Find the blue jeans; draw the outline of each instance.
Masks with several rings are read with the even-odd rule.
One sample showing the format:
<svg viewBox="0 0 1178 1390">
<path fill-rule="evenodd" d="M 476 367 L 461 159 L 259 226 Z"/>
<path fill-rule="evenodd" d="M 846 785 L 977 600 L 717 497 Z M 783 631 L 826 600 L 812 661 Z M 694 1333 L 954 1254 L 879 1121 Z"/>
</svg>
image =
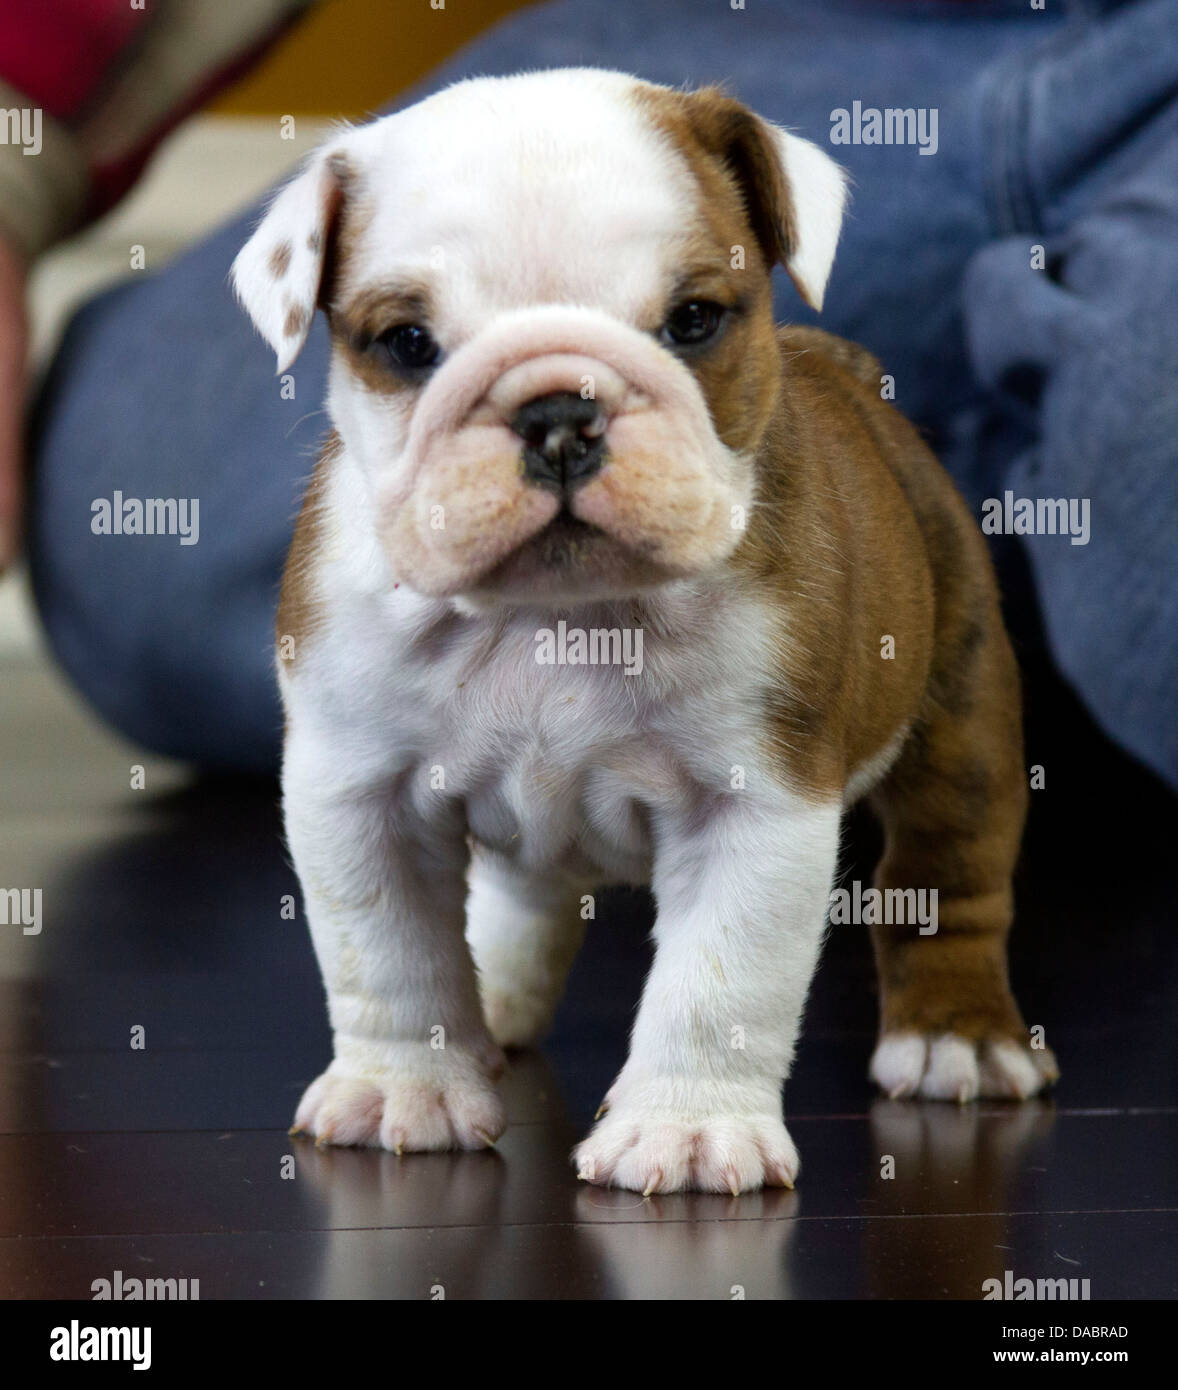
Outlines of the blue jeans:
<svg viewBox="0 0 1178 1390">
<path fill-rule="evenodd" d="M 872 348 L 894 380 L 896 404 L 923 426 L 980 518 L 986 498 L 1088 499 L 1089 543 L 1043 534 L 1022 537 L 1049 653 L 1101 724 L 1125 748 L 1178 786 L 1178 136 L 1178 0 L 1031 9 L 1028 3 L 829 3 L 789 0 L 734 11 L 721 0 L 560 1 L 513 16 L 456 57 L 408 100 L 461 75 L 576 63 L 620 67 L 671 85 L 721 80 L 762 114 L 826 144 L 835 108 L 937 108 L 938 151 L 926 158 L 912 145 L 836 144 L 830 150 L 854 175 L 854 197 L 821 324 Z M 254 209 L 157 274 L 124 284 L 87 305 L 73 321 L 46 383 L 35 418 L 31 548 L 36 596 L 53 651 L 84 693 L 111 722 L 146 746 L 207 764 L 262 770 L 277 766 L 281 724 L 272 671 L 271 632 L 281 565 L 320 434 L 328 347 L 321 321 L 294 370 L 295 400 L 282 399 L 269 354 L 231 299 L 225 274 L 258 213 Z M 92 534 L 92 501 L 123 496 L 200 498 L 200 541 Z M 812 319 L 782 276 L 777 310 L 784 319 Z"/>
</svg>

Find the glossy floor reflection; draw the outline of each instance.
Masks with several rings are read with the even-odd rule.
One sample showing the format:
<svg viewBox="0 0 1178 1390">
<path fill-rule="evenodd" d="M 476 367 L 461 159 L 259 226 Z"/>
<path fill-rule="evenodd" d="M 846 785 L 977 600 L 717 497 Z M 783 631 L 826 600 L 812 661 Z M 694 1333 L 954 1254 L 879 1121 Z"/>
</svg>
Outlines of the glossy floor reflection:
<svg viewBox="0 0 1178 1390">
<path fill-rule="evenodd" d="M 511 1124 L 495 1154 L 406 1157 L 315 1148 L 285 1135 L 299 1093 L 328 1057 L 320 983 L 303 925 L 280 910 L 296 886 L 281 847 L 274 786 L 260 782 L 195 780 L 94 730 L 38 665 L 4 665 L 0 803 L 0 885 L 43 889 L 41 933 L 0 926 L 0 1297 L 89 1297 L 94 1279 L 127 1276 L 200 1279 L 200 1298 L 449 1297 L 522 1298 L 979 1298 L 987 1277 L 1089 1278 L 1093 1299 L 1178 1295 L 1178 1072 L 1172 1020 L 1178 1012 L 1178 953 L 1171 865 L 1178 804 L 1147 775 L 1112 750 L 1046 673 L 1033 673 L 1028 759 L 1048 768 L 1047 788 L 1036 794 L 1020 885 L 1013 973 L 1030 1022 L 1043 1024 L 1065 1070 L 1054 1099 L 1022 1107 L 919 1105 L 878 1100 L 865 1080 L 876 1007 L 870 953 L 861 929 L 834 929 L 815 988 L 786 1110 L 805 1165 L 796 1193 L 643 1198 L 578 1185 L 566 1159 L 617 1069 L 648 956 L 649 903 L 643 894 L 608 895 L 544 1053 L 517 1058 L 505 1083 Z M 872 826 L 856 818 L 847 851 L 864 875 L 876 848 Z M 132 763 L 146 766 L 147 789 L 129 790 Z"/>
</svg>

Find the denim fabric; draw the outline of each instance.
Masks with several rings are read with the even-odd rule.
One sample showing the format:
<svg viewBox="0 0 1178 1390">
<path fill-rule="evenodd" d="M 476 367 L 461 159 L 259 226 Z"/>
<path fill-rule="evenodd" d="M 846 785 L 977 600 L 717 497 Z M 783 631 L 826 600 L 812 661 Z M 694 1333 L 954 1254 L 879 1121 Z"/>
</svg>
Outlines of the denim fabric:
<svg viewBox="0 0 1178 1390">
<path fill-rule="evenodd" d="M 578 63 L 620 67 L 669 84 L 720 81 L 762 113 L 827 146 L 835 107 L 936 107 L 939 149 L 924 157 L 913 146 L 828 145 L 854 177 L 854 196 L 821 324 L 872 348 L 895 379 L 896 403 L 923 426 L 974 507 L 1012 488 L 1018 496 L 1090 498 L 1091 541 L 1079 547 L 1058 535 L 1025 538 L 1050 650 L 1095 715 L 1120 743 L 1178 786 L 1178 470 L 1178 0 L 1031 10 L 1028 3 L 829 3 L 789 0 L 734 11 L 722 0 L 637 1 L 561 0 L 502 22 L 404 99 L 410 101 L 458 76 Z M 295 369 L 297 400 L 281 401 L 270 355 L 230 299 L 225 276 L 256 209 L 154 276 L 128 283 L 88 305 L 73 321 L 43 392 L 37 419 L 31 538 L 35 591 L 53 648 L 78 685 L 112 722 L 151 747 L 206 763 L 266 769 L 277 764 L 280 722 L 271 666 L 271 625 L 283 557 L 321 428 L 328 344 L 320 321 Z M 125 495 L 201 498 L 200 543 L 185 549 L 172 537 L 121 540 L 90 534 L 91 499 Z M 798 322 L 814 319 L 781 275 L 777 311 Z M 1033 246 L 1044 247 L 1043 269 L 1032 269 Z"/>
</svg>

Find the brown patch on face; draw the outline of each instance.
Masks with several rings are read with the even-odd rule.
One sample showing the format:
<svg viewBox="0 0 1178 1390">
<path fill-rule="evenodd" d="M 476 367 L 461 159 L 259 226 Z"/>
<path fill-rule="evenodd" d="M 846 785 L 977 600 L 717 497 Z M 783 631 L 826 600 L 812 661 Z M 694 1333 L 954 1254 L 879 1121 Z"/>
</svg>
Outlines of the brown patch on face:
<svg viewBox="0 0 1178 1390">
<path fill-rule="evenodd" d="M 333 430 L 322 444 L 319 458 L 304 497 L 285 565 L 276 620 L 276 638 L 280 645 L 284 637 L 294 638 L 294 656 L 289 666 L 297 661 L 304 644 L 322 619 L 321 607 L 313 592 L 313 571 L 321 550 L 322 509 L 328 475 L 342 451 L 342 442 Z"/>
<path fill-rule="evenodd" d="M 734 190 L 747 225 L 752 230 L 766 265 L 786 261 L 794 241 L 794 218 L 788 185 L 767 125 L 749 109 L 715 85 L 687 94 L 652 85 L 638 84 L 634 99 L 655 126 L 664 133 L 687 159 L 698 179 L 718 168 L 725 176 L 730 193 Z"/>
<path fill-rule="evenodd" d="M 756 450 L 778 401 L 779 376 L 774 369 L 774 334 L 770 293 L 767 281 L 731 315 L 719 339 L 700 355 L 683 354 L 681 359 L 695 377 L 706 400 L 716 434 L 725 446 L 739 454 Z"/>
<path fill-rule="evenodd" d="M 779 379 L 775 357 L 770 267 L 779 254 L 780 235 L 771 229 L 777 219 L 791 220 L 782 174 L 756 116 L 714 87 L 688 94 L 639 83 L 634 98 L 645 117 L 674 145 L 690 172 L 699 193 L 693 226 L 684 228 L 679 257 L 683 270 L 663 311 L 694 298 L 715 300 L 731 309 L 721 335 L 712 343 L 677 354 L 700 383 L 718 436 L 730 450 L 754 451 L 775 409 Z M 740 248 L 744 265 L 735 264 Z"/>
<path fill-rule="evenodd" d="M 400 323 L 428 323 L 431 311 L 429 285 L 418 279 L 373 285 L 357 284 L 349 272 L 372 215 L 371 203 L 365 198 L 361 176 L 342 154 L 330 156 L 329 163 L 340 190 L 341 202 L 324 250 L 324 268 L 319 301 L 326 314 L 334 348 L 341 354 L 350 370 L 370 391 L 391 395 L 419 390 L 419 383 L 401 376 L 384 361 L 372 343 L 381 334 Z"/>
<path fill-rule="evenodd" d="M 382 355 L 375 339 L 395 326 L 408 323 L 429 324 L 432 310 L 430 288 L 424 281 L 409 280 L 394 284 L 385 284 L 362 289 L 330 314 L 332 338 L 353 373 L 369 390 L 383 394 L 397 394 L 419 390 L 420 383 L 398 373 Z"/>
<path fill-rule="evenodd" d="M 274 246 L 268 261 L 269 270 L 277 280 L 286 275 L 290 265 L 293 253 L 293 248 L 289 240 L 285 240 Z"/>
</svg>

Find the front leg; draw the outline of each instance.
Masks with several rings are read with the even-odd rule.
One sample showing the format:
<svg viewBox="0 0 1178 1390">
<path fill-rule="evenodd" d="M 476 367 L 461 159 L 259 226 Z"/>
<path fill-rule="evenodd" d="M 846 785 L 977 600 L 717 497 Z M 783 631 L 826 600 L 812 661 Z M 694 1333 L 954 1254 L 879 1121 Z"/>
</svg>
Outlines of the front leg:
<svg viewBox="0 0 1178 1390">
<path fill-rule="evenodd" d="M 346 777 L 347 758 L 291 736 L 286 753 L 283 784 L 287 837 L 303 890 L 313 941 L 325 983 L 334 1038 L 334 1061 L 306 1092 L 297 1111 L 295 1130 L 313 1135 L 319 1143 L 380 1146 L 395 1152 L 457 1148 L 478 1149 L 493 1143 L 505 1127 L 504 1109 L 492 1083 L 503 1057 L 486 1032 L 479 1004 L 473 965 L 464 937 L 466 842 L 460 809 L 441 803 L 426 817 L 413 807 L 407 784 L 382 776 Z"/>
<path fill-rule="evenodd" d="M 605 1100 L 605 1115 L 573 1154 L 580 1177 L 590 1182 L 648 1193 L 689 1189 L 735 1193 L 768 1185 L 792 1186 L 799 1167 L 797 1152 L 782 1121 L 781 1088 L 791 1064 L 804 1003 L 819 953 L 837 855 L 839 803 L 813 803 L 779 788 L 763 795 L 741 794 L 723 799 L 703 820 L 680 814 L 656 824 L 656 954 L 631 1039 L 631 1054 Z"/>
</svg>

